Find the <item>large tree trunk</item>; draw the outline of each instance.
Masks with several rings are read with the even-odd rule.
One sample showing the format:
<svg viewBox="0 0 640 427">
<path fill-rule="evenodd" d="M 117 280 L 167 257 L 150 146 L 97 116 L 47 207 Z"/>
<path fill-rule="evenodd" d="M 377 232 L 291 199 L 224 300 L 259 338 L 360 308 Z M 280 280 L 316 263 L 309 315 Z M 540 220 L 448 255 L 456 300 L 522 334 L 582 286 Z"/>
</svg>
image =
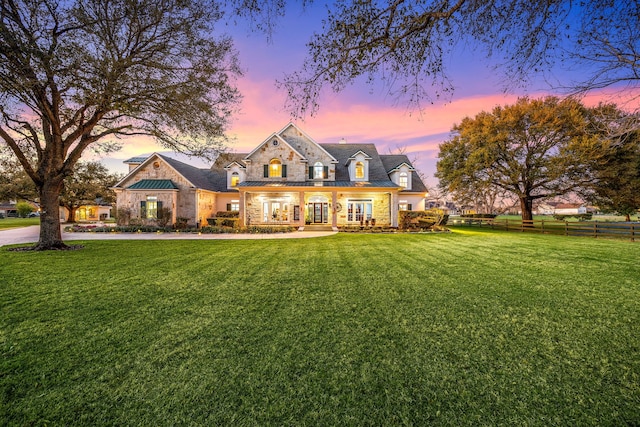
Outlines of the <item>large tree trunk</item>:
<svg viewBox="0 0 640 427">
<path fill-rule="evenodd" d="M 70 249 L 63 242 L 61 236 L 61 232 L 59 206 L 59 198 L 62 187 L 62 180 L 51 182 L 47 182 L 39 189 L 41 208 L 39 241 L 33 249 L 40 250 Z"/>
<path fill-rule="evenodd" d="M 521 217 L 524 225 L 525 220 L 532 225 L 533 216 L 532 211 L 533 200 L 527 196 L 520 196 Z"/>
<path fill-rule="evenodd" d="M 79 209 L 75 206 L 66 206 L 67 209 L 69 213 L 67 220 L 67 222 L 71 223 L 75 223 L 76 221 L 76 217 L 77 209 Z"/>
</svg>

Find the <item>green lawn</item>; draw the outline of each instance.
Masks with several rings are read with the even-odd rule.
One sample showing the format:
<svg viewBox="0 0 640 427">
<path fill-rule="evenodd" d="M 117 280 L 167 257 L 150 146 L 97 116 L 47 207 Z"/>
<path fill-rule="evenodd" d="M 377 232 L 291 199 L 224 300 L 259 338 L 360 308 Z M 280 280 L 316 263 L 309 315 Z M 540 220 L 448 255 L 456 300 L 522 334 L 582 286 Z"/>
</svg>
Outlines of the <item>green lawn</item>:
<svg viewBox="0 0 640 427">
<path fill-rule="evenodd" d="M 337 235 L 319 239 L 170 241 L 86 241 L 84 250 L 65 252 L 2 252 L 0 259 L 0 346 L 0 418 L 4 425 L 131 425 L 158 426 L 191 425 L 329 426 L 333 425 L 562 426 L 638 426 L 640 420 L 640 243 L 460 229 L 448 234 L 382 235 Z"/>
<path fill-rule="evenodd" d="M 0 230 L 5 229 L 22 227 L 34 225 L 40 225 L 40 218 L 35 217 L 33 218 L 4 218 L 0 219 Z"/>
</svg>

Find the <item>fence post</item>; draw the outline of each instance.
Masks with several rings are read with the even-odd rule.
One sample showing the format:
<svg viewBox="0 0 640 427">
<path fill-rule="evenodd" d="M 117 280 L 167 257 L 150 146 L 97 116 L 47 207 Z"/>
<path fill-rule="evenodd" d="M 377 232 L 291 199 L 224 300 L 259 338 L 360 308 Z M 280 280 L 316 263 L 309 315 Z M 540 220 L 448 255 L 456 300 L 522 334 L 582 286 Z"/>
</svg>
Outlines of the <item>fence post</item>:
<svg viewBox="0 0 640 427">
<path fill-rule="evenodd" d="M 509 220 L 507 217 L 505 220 L 505 231 L 509 231 Z"/>
<path fill-rule="evenodd" d="M 541 234 L 544 234 L 544 220 L 541 220 Z"/>
<path fill-rule="evenodd" d="M 597 221 L 595 221 L 594 224 L 594 238 L 597 238 Z"/>
<path fill-rule="evenodd" d="M 565 220 L 565 236 L 568 236 L 569 235 L 568 230 L 568 221 Z"/>
<path fill-rule="evenodd" d="M 631 241 L 634 242 L 635 240 L 635 224 L 631 224 L 630 235 L 631 233 Z"/>
</svg>

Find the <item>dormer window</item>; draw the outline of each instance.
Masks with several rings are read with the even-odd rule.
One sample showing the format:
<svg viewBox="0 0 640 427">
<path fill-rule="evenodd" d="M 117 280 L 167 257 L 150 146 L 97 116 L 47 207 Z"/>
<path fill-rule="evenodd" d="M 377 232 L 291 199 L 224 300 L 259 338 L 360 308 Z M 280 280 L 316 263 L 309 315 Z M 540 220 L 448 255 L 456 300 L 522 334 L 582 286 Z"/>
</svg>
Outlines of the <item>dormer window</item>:
<svg viewBox="0 0 640 427">
<path fill-rule="evenodd" d="M 349 159 L 347 163 L 349 170 L 350 181 L 369 181 L 369 162 L 372 158 L 363 151 L 359 151 L 352 155 Z"/>
<path fill-rule="evenodd" d="M 399 174 L 399 178 L 398 185 L 404 188 L 407 188 L 408 186 L 408 173 L 406 172 L 402 172 Z"/>
<path fill-rule="evenodd" d="M 272 159 L 269 164 L 269 177 L 282 177 L 282 164 L 280 160 L 276 159 Z"/>
<path fill-rule="evenodd" d="M 235 187 L 239 184 L 240 178 L 239 173 L 237 172 L 233 172 L 231 175 L 231 187 Z"/>
</svg>

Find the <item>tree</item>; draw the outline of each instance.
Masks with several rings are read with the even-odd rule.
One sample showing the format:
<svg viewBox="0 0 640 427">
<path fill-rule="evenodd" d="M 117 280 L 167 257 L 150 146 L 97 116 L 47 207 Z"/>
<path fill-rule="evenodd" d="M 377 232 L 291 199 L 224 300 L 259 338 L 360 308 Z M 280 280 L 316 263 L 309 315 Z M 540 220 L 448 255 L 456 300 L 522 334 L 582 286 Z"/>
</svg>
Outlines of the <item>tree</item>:
<svg viewBox="0 0 640 427">
<path fill-rule="evenodd" d="M 64 187 L 60 199 L 60 205 L 66 208 L 69 212 L 69 222 L 75 222 L 76 212 L 79 207 L 88 204 L 93 204 L 99 201 L 103 203 L 113 203 L 115 200 L 115 194 L 109 189 L 121 179 L 119 175 L 111 173 L 105 166 L 98 162 L 79 162 L 76 166 L 72 175 L 64 179 Z"/>
<path fill-rule="evenodd" d="M 213 24 L 219 20 L 221 13 L 215 2 L 190 0 L 176 2 L 160 0 L 7 0 L 0 3 L 0 138 L 12 151 L 22 167 L 35 184 L 42 209 L 39 241 L 33 249 L 67 248 L 61 240 L 58 216 L 59 197 L 65 178 L 71 175 L 76 164 L 89 146 L 98 149 L 108 147 L 117 137 L 143 135 L 152 136 L 167 148 L 196 155 L 209 155 L 224 143 L 224 132 L 229 118 L 240 97 L 232 81 L 240 72 L 230 38 L 213 38 Z"/>
<path fill-rule="evenodd" d="M 16 203 L 16 209 L 17 213 L 20 218 L 26 218 L 30 213 L 34 211 L 34 207 L 29 203 L 24 201 L 20 201 Z"/>
<path fill-rule="evenodd" d="M 14 158 L 4 158 L 0 160 L 0 200 L 24 200 L 38 204 L 38 195 L 34 183 Z"/>
<path fill-rule="evenodd" d="M 602 150 L 601 138 L 589 131 L 587 109 L 572 99 L 563 100 L 553 97 L 535 100 L 520 98 L 515 105 L 494 108 L 492 112 L 481 112 L 474 118 L 466 118 L 453 128 L 453 138 L 441 144 L 438 158 L 436 175 L 440 181 L 440 186 L 461 198 L 474 198 L 474 193 L 491 191 L 514 197 L 519 200 L 523 220 L 532 220 L 533 201 L 564 195 L 579 188 L 591 180 L 591 175 L 586 172 L 593 159 L 599 157 Z"/>
<path fill-rule="evenodd" d="M 577 93 L 621 83 L 637 87 L 640 81 L 640 4 L 635 0 L 605 0 L 589 2 L 574 2 L 566 0 L 402 0 L 378 2 L 364 1 L 336 2 L 329 11 L 320 34 L 315 34 L 308 45 L 309 55 L 299 70 L 287 75 L 279 84 L 288 92 L 288 108 L 298 117 L 318 110 L 320 94 L 327 86 L 337 93 L 363 76 L 369 82 L 382 82 L 389 92 L 417 106 L 423 101 L 450 94 L 454 88 L 446 66 L 450 55 L 458 45 L 468 45 L 494 58 L 512 85 L 525 84 L 528 78 L 539 73 L 546 73 L 555 65 L 563 65 L 568 69 L 581 69 L 587 76 L 584 80 L 561 83 Z"/>
<path fill-rule="evenodd" d="M 596 205 L 605 212 L 614 212 L 625 216 L 625 221 L 630 221 L 630 215 L 637 213 L 640 208 L 640 131 L 636 130 L 625 134 L 616 133 L 615 137 L 607 139 L 607 145 L 599 158 L 595 159 L 591 166 L 592 182 L 579 191 L 580 195 L 585 199 Z"/>
</svg>

